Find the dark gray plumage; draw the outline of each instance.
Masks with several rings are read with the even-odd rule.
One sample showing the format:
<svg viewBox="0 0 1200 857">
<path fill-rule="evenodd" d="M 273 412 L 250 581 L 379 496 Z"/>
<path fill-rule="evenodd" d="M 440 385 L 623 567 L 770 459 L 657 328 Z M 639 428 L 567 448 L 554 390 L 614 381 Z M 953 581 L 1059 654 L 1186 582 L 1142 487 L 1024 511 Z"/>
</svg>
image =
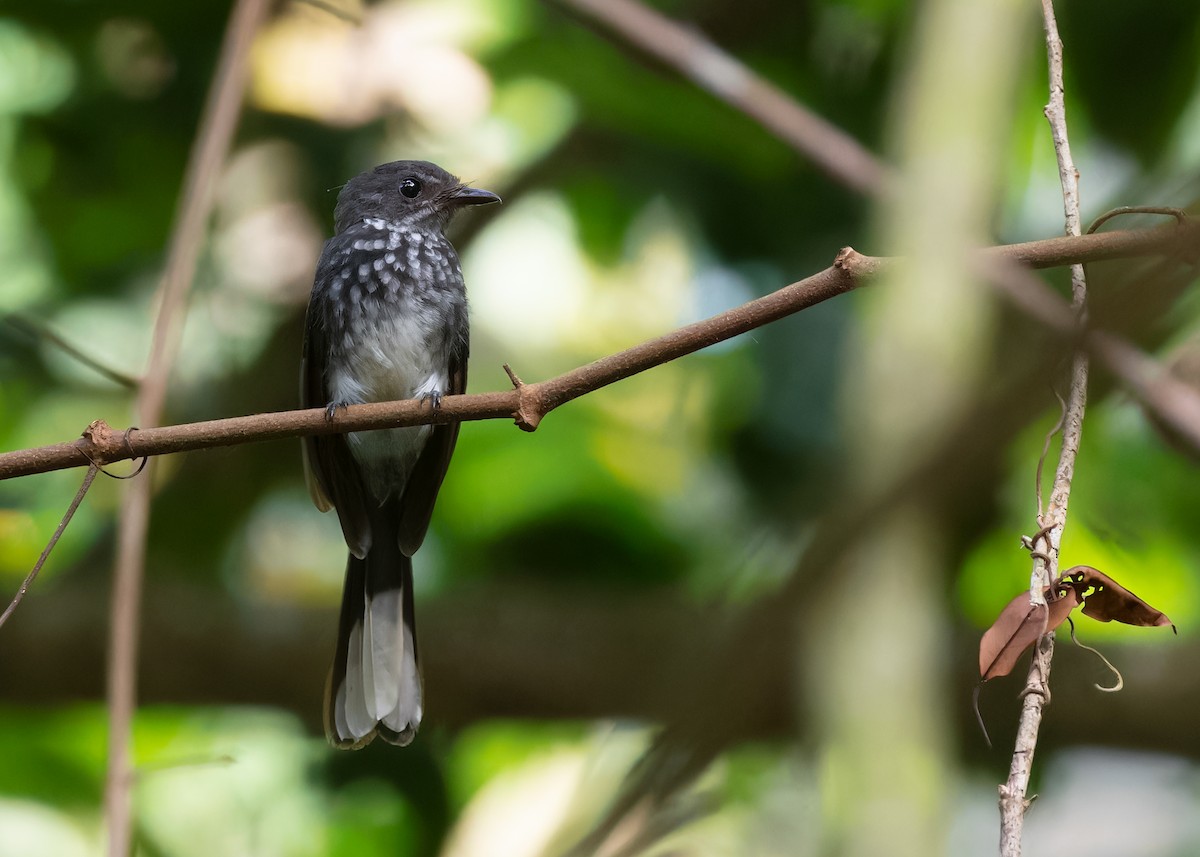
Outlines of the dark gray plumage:
<svg viewBox="0 0 1200 857">
<path fill-rule="evenodd" d="M 326 407 L 331 420 L 339 407 L 357 403 L 422 398 L 437 408 L 443 395 L 465 392 L 469 336 L 466 292 L 457 254 L 442 231 L 459 207 L 500 201 L 494 193 L 468 187 L 433 163 L 400 160 L 379 166 L 352 179 L 340 192 L 335 212 L 335 234 L 326 244 L 319 261 L 307 315 L 301 383 L 304 407 Z M 414 629 L 411 557 L 421 545 L 458 435 L 458 423 L 305 438 L 304 449 L 306 480 L 320 510 L 336 509 L 349 550 L 336 652 L 326 692 L 326 733 L 335 746 L 356 749 L 377 735 L 402 746 L 414 738 L 422 716 L 422 695 Z"/>
</svg>

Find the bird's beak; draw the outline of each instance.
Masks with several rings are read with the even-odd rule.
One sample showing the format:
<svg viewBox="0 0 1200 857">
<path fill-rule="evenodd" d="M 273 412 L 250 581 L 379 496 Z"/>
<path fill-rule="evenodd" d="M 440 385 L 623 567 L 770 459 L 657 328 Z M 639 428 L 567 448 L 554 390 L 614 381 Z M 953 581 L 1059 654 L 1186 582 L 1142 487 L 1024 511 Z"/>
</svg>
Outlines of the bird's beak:
<svg viewBox="0 0 1200 857">
<path fill-rule="evenodd" d="M 453 194 L 453 200 L 460 205 L 479 205 L 493 203 L 502 203 L 501 198 L 493 192 L 482 189 L 466 186 L 462 186 Z"/>
</svg>

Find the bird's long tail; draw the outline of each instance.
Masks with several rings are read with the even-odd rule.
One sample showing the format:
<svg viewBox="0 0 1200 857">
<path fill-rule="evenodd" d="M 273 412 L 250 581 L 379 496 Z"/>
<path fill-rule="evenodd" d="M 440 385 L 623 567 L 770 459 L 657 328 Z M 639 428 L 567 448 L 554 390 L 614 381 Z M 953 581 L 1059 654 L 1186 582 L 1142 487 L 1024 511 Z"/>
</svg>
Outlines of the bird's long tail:
<svg viewBox="0 0 1200 857">
<path fill-rule="evenodd" d="M 422 690 L 417 658 L 412 583 L 412 560 L 399 549 L 397 537 L 375 538 L 364 559 L 350 555 L 346 570 L 336 652 L 326 690 L 325 727 L 331 744 L 348 750 L 366 745 L 378 734 L 386 741 L 403 746 L 414 739 L 422 717 Z"/>
</svg>

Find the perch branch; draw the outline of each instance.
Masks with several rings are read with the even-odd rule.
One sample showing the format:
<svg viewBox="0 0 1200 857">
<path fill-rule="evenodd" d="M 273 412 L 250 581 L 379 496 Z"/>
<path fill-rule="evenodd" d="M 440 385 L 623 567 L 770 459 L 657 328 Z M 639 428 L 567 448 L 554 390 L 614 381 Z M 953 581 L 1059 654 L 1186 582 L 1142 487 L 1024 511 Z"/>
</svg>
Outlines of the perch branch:
<svg viewBox="0 0 1200 857">
<path fill-rule="evenodd" d="M 324 409 L 285 411 L 127 432 L 114 430 L 102 421 L 92 423 L 78 440 L 0 454 L 0 480 L 97 463 L 291 437 L 444 422 L 512 418 L 523 428 L 532 431 L 551 410 L 582 395 L 781 318 L 868 283 L 889 259 L 865 256 L 846 247 L 829 268 L 764 297 L 543 382 L 525 383 L 510 391 L 446 397 L 436 412 L 416 400 L 350 406 L 328 422 Z M 1060 300 L 1022 266 L 1049 268 L 1073 262 L 1156 255 L 1194 255 L 1200 247 L 1200 223 L 1188 221 L 1180 225 L 1051 239 L 990 248 L 980 254 L 986 271 L 1022 309 L 1053 329 L 1074 332 L 1074 318 Z M 1175 383 L 1156 370 L 1156 363 L 1113 337 L 1096 332 L 1085 340 L 1106 353 L 1106 359 L 1141 398 L 1200 446 L 1200 417 L 1181 411 Z"/>
</svg>

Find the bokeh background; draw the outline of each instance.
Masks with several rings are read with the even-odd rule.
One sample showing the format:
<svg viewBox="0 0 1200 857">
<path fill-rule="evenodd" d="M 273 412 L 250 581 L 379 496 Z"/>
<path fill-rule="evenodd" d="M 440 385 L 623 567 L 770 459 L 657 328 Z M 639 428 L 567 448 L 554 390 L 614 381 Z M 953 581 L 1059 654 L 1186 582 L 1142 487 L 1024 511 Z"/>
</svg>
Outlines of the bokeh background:
<svg viewBox="0 0 1200 857">
<path fill-rule="evenodd" d="M 902 767 L 894 809 L 933 820 L 909 842 L 915 853 L 993 854 L 996 837 L 995 785 L 1005 779 L 1018 708 L 1016 676 L 984 686 L 982 708 L 997 748 L 987 750 L 970 709 L 979 633 L 1029 578 L 1018 536 L 1033 532 L 1033 469 L 1064 389 L 1064 347 L 965 280 L 987 309 L 962 364 L 973 367 L 957 409 L 1009 402 L 930 475 L 933 550 L 915 552 L 922 581 L 908 585 L 909 559 L 884 552 L 873 565 L 898 590 L 859 612 L 857 597 L 881 588 L 870 575 L 839 596 L 839 567 L 804 564 L 825 520 L 910 456 L 870 427 L 874 334 L 906 323 L 871 293 L 849 295 L 570 403 L 528 435 L 501 420 L 466 424 L 416 574 L 428 715 L 414 746 L 334 753 L 320 735 L 321 692 L 333 642 L 345 551 L 336 521 L 310 506 L 294 441 L 244 445 L 161 461 L 150 535 L 135 751 L 137 849 L 144 855 L 552 855 L 571 845 L 612 807 L 631 771 L 687 769 L 638 806 L 596 852 L 701 855 L 854 853 L 857 800 Z M 470 392 L 506 389 L 505 361 L 526 380 L 540 380 L 758 296 L 826 267 L 842 245 L 881 254 L 905 245 L 896 215 L 836 184 L 756 123 L 562 7 L 532 0 L 390 0 L 280 3 L 256 41 L 246 109 L 221 181 L 169 397 L 168 423 L 294 408 L 304 307 L 339 185 L 378 161 L 423 157 L 505 197 L 504 207 L 468 213 L 455 229 L 474 310 Z M 93 419 L 129 425 L 133 392 L 64 352 L 61 339 L 126 377 L 144 371 L 158 280 L 185 167 L 229 11 L 226 3 L 9 1 L 0 15 L 0 449 L 69 440 Z M 1180 634 L 1079 621 L 1079 633 L 1123 669 L 1125 690 L 1099 694 L 1109 675 L 1090 654 L 1061 644 L 1037 762 L 1026 854 L 1179 854 L 1200 851 L 1200 694 L 1194 665 L 1200 657 L 1200 484 L 1193 460 L 1102 373 L 1097 373 L 1064 545 L 1064 562 L 1096 565 L 1172 616 Z M 104 662 L 114 523 L 123 483 L 98 480 L 29 597 L 0 634 L 0 856 L 100 854 L 105 750 Z M 1191 205 L 1200 168 L 1200 4 L 1067 0 L 1058 11 L 1067 52 L 1068 114 L 1087 221 L 1115 204 Z M 936 5 L 870 0 L 659 0 L 656 8 L 692 26 L 875 151 L 903 162 L 912 70 L 941 48 L 920 35 Z M 1033 12 L 1019 17 L 983 154 L 982 241 L 1011 242 L 1059 235 L 1063 210 L 1048 130 L 1043 37 Z M 1200 312 L 1185 265 L 1093 264 L 1093 288 L 1116 297 L 1107 318 L 1164 361 L 1187 365 Z M 0 483 L 0 584 L 15 592 L 74 493 L 81 473 L 62 472 Z M 970 140 L 969 95 L 928 109 Z M 674 754 L 647 755 L 664 723 L 683 736 Z M 838 721 L 870 740 L 871 760 L 846 750 Z M 905 375 L 902 349 L 893 381 L 922 402 L 923 378 Z M 853 692 L 829 688 L 821 663 L 862 681 Z M 929 303 L 919 313 L 955 329 L 954 308 Z M 964 22 L 961 41 L 991 39 Z"/>
</svg>

